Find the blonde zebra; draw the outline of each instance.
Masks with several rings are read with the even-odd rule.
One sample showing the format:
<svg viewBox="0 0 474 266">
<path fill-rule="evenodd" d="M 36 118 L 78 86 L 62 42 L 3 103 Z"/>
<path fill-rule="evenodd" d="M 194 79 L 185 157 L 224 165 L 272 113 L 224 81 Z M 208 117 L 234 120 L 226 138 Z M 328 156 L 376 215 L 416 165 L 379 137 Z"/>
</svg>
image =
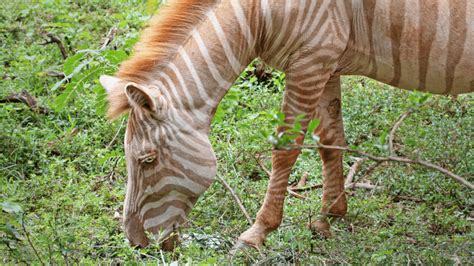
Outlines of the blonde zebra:
<svg viewBox="0 0 474 266">
<path fill-rule="evenodd" d="M 162 247 L 167 250 L 173 247 L 175 238 L 167 238 L 175 228 L 184 222 L 197 199 L 211 184 L 216 173 L 216 159 L 208 138 L 211 120 L 218 104 L 236 78 L 253 59 L 259 57 L 268 64 L 287 73 L 287 80 L 282 107 L 288 123 L 292 123 L 295 116 L 305 113 L 304 128 L 314 116 L 322 121 L 315 131 L 324 145 L 345 145 L 341 111 L 340 75 L 363 75 L 405 89 L 417 89 L 439 94 L 458 94 L 472 92 L 474 87 L 474 0 L 226 0 L 184 0 L 173 2 L 162 8 L 145 31 L 131 58 L 123 63 L 115 77 L 102 76 L 100 80 L 109 93 L 109 115 L 114 118 L 126 111 L 130 112 L 124 145 L 128 170 L 128 182 L 124 210 L 124 229 L 132 245 L 146 246 L 148 242 L 145 231 L 157 234 L 159 239 L 166 239 Z M 280 225 L 288 178 L 300 151 L 272 150 L 272 173 L 264 201 L 253 225 L 240 236 L 239 240 L 251 246 L 260 247 L 268 234 Z M 347 211 L 341 151 L 320 149 L 323 166 L 324 184 L 321 213 L 325 216 L 343 216 Z M 312 227 L 317 230 L 329 230 L 323 219 L 314 223 Z M 302 136 L 296 140 L 302 142 Z"/>
</svg>

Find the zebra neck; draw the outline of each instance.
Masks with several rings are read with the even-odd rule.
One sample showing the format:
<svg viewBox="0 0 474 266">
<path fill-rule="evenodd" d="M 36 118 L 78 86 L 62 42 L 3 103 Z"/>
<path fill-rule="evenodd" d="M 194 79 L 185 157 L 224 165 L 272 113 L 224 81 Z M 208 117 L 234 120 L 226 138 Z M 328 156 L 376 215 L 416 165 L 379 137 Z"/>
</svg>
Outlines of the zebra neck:
<svg viewBox="0 0 474 266">
<path fill-rule="evenodd" d="M 193 29 L 187 42 L 179 48 L 175 58 L 159 73 L 154 85 L 160 88 L 165 88 L 162 93 L 167 97 L 177 111 L 185 117 L 196 128 L 208 128 L 218 104 L 236 79 L 255 56 L 253 35 L 246 17 L 244 8 L 239 1 L 223 1 L 222 3 L 207 12 L 207 16 L 200 25 Z"/>
</svg>

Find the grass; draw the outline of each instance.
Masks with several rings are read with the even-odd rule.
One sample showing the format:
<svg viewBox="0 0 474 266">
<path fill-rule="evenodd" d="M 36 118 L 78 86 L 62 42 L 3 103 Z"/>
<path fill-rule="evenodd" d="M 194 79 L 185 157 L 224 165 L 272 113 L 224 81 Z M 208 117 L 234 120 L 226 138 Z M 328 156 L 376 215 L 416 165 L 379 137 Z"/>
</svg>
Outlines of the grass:
<svg viewBox="0 0 474 266">
<path fill-rule="evenodd" d="M 226 256 L 236 237 L 248 227 L 246 220 L 231 197 L 217 181 L 200 199 L 191 214 L 189 224 L 181 231 L 185 242 L 172 253 L 162 253 L 155 245 L 142 250 L 130 248 L 114 214 L 121 211 L 125 193 L 125 165 L 122 146 L 125 117 L 109 124 L 103 116 L 103 93 L 97 81 L 99 74 L 114 72 L 118 64 L 130 51 L 153 8 L 152 4 L 140 1 L 89 1 L 67 4 L 56 1 L 11 2 L 0 6 L 0 89 L 0 98 L 25 89 L 38 98 L 40 104 L 52 110 L 48 115 L 38 114 L 21 104 L 0 104 L 0 189 L 2 212 L 0 219 L 0 264 L 33 263 L 85 264 L 134 262 L 145 263 L 169 263 L 173 261 L 208 264 L 228 262 Z M 369 264 L 406 263 L 439 264 L 472 263 L 474 253 L 473 216 L 474 198 L 472 192 L 439 173 L 416 166 L 389 164 L 377 168 L 367 179 L 384 187 L 382 191 L 351 191 L 348 216 L 333 224 L 335 237 L 328 240 L 312 237 L 305 225 L 320 211 L 321 190 L 306 193 L 307 200 L 288 197 L 285 206 L 285 216 L 281 227 L 269 236 L 262 255 L 249 250 L 235 258 L 236 263 L 332 263 Z M 282 95 L 284 75 L 275 71 L 260 81 L 250 68 L 239 79 L 221 104 L 212 126 L 211 140 L 219 161 L 219 175 L 227 180 L 239 195 L 253 218 L 263 200 L 268 178 L 254 158 L 257 153 L 263 156 L 268 167 L 271 146 L 262 135 L 273 130 L 268 114 L 277 112 Z M 473 95 L 462 95 L 455 99 L 430 95 L 427 100 L 431 107 L 419 109 L 406 119 L 398 131 L 396 139 L 400 155 L 432 161 L 474 182 L 474 119 Z M 421 101 L 423 94 L 404 91 L 361 77 L 346 77 L 343 81 L 343 110 L 347 142 L 371 153 L 385 154 L 386 133 L 401 114 Z M 310 184 L 321 183 L 321 164 L 316 151 L 303 151 L 290 178 L 294 183 L 307 171 Z M 42 31 L 53 32 L 63 40 L 71 59 L 63 60 L 55 44 L 43 45 Z M 51 70 L 70 73 L 86 60 L 92 60 L 69 83 L 55 86 L 59 80 L 46 74 Z M 99 51 L 102 39 L 113 25 L 118 27 L 117 36 L 105 51 Z M 347 171 L 352 161 L 347 155 L 343 164 Z"/>
</svg>

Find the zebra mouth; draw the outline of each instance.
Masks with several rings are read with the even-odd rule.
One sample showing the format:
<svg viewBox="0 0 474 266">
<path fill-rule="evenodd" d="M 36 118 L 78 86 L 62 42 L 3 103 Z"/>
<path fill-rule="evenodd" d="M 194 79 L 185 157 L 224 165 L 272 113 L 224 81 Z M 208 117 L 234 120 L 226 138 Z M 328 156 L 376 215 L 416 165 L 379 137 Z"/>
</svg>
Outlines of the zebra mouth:
<svg viewBox="0 0 474 266">
<path fill-rule="evenodd" d="M 179 235 L 176 226 L 171 226 L 164 230 L 157 233 L 149 232 L 144 229 L 142 221 L 136 216 L 132 216 L 125 221 L 124 222 L 124 230 L 127 237 L 132 247 L 145 248 L 151 243 L 156 243 L 160 245 L 162 250 L 167 251 L 173 251 L 178 245 L 180 241 Z M 150 236 L 150 238 L 146 236 Z"/>
<path fill-rule="evenodd" d="M 133 215 L 129 217 L 128 216 L 124 222 L 124 230 L 128 240 L 129 240 L 131 246 L 143 248 L 149 245 L 149 240 L 145 233 L 145 231 L 143 227 L 143 224 L 137 215 Z"/>
<path fill-rule="evenodd" d="M 180 240 L 179 235 L 176 230 L 172 230 L 172 232 L 161 241 L 161 249 L 164 251 L 173 251 L 179 244 Z"/>
</svg>

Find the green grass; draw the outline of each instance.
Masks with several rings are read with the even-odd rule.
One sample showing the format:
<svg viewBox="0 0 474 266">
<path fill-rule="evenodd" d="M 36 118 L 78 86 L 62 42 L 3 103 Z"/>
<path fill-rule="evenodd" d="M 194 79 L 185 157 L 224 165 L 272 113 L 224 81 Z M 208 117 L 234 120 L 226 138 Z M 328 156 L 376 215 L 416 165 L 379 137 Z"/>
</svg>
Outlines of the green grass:
<svg viewBox="0 0 474 266">
<path fill-rule="evenodd" d="M 190 222 L 181 232 L 185 239 L 182 245 L 171 253 L 163 253 L 155 246 L 140 250 L 130 248 L 113 213 L 121 211 L 125 193 L 125 165 L 122 146 L 125 117 L 109 124 L 103 116 L 102 92 L 97 79 L 100 74 L 114 72 L 124 53 L 128 53 L 149 17 L 149 4 L 139 1 L 80 1 L 74 5 L 56 1 L 11 2 L 0 6 L 0 97 L 26 89 L 52 112 L 46 115 L 38 114 L 21 104 L 0 104 L 0 192 L 3 211 L 0 217 L 0 263 L 66 263 L 131 262 L 154 263 L 158 262 L 227 263 L 226 255 L 235 240 L 249 225 L 228 192 L 217 182 L 202 196 L 190 216 Z M 348 216 L 333 224 L 334 238 L 327 240 L 312 237 L 306 225 L 319 212 L 321 190 L 304 193 L 308 200 L 287 197 L 283 225 L 267 239 L 262 256 L 251 249 L 235 258 L 236 263 L 350 263 L 354 264 L 419 263 L 439 264 L 472 263 L 474 252 L 473 218 L 474 200 L 472 192 L 439 173 L 416 166 L 389 164 L 377 168 L 366 180 L 384 187 L 381 191 L 351 191 Z M 253 218 L 263 200 L 268 178 L 255 159 L 255 154 L 261 154 L 269 167 L 270 145 L 260 131 L 272 132 L 269 114 L 277 112 L 282 95 L 284 76 L 276 71 L 264 80 L 258 80 L 250 67 L 236 83 L 222 103 L 212 127 L 211 137 L 219 162 L 219 175 L 227 180 L 239 195 Z M 396 141 L 400 155 L 427 160 L 442 166 L 474 182 L 474 95 L 463 95 L 455 99 L 431 95 L 426 102 L 432 107 L 419 109 L 405 120 L 397 134 Z M 368 152 L 384 155 L 385 136 L 400 114 L 417 105 L 423 95 L 400 90 L 361 77 L 346 77 L 343 81 L 343 112 L 348 143 Z M 303 152 L 289 181 L 297 181 L 306 171 L 309 175 L 309 184 L 321 183 L 321 163 L 316 152 L 309 150 Z M 43 45 L 42 31 L 53 32 L 63 40 L 70 55 L 81 54 L 65 62 L 55 44 Z M 50 70 L 70 72 L 85 60 L 92 60 L 67 84 L 55 86 L 59 79 L 46 75 Z M 106 51 L 98 51 L 103 37 L 113 25 L 118 27 L 118 34 Z M 347 172 L 352 161 L 347 155 L 343 163 Z M 400 196 L 417 200 L 402 200 Z"/>
</svg>

